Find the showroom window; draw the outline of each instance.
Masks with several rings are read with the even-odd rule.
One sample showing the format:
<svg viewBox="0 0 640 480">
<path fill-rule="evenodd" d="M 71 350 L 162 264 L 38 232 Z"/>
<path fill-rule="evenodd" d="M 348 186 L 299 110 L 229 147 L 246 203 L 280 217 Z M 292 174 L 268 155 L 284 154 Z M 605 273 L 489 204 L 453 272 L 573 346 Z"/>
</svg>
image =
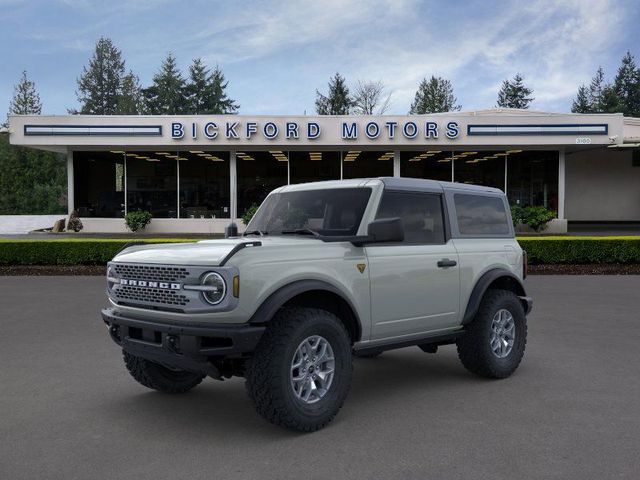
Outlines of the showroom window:
<svg viewBox="0 0 640 480">
<path fill-rule="evenodd" d="M 126 175 L 127 179 L 127 211 L 135 211 L 142 210 L 151 212 L 153 218 L 177 218 L 177 162 L 180 157 L 176 152 L 150 152 L 146 151 L 134 152 L 127 151 Z"/>
<path fill-rule="evenodd" d="M 78 212 L 80 217 L 95 217 L 118 218 L 124 217 L 125 207 L 124 200 L 124 177 L 125 173 L 124 160 L 124 152 L 120 151 L 106 152 L 95 152 L 81 151 L 73 153 L 74 183 L 74 207 Z"/>
<path fill-rule="evenodd" d="M 228 152 L 217 152 L 194 150 L 192 151 L 178 152 L 178 168 L 180 207 L 179 218 L 230 218 L 230 165 Z"/>
<path fill-rule="evenodd" d="M 511 150 L 508 157 L 507 192 L 510 205 L 533 206 L 543 206 L 557 212 L 558 204 L 558 181 L 559 151 L 531 151 Z"/>
<path fill-rule="evenodd" d="M 508 154 L 504 151 L 459 151 L 453 152 L 454 170 L 454 174 L 455 182 L 486 186 L 498 188 L 504 191 L 505 185 L 505 158 Z"/>
<path fill-rule="evenodd" d="M 393 170 L 394 154 L 392 150 L 378 151 L 364 151 L 352 150 L 343 152 L 343 179 L 358 178 L 364 178 L 387 177 L 393 176 Z"/>
<path fill-rule="evenodd" d="M 437 180 L 442 181 L 451 181 L 453 172 L 452 169 L 452 155 L 451 151 L 432 150 L 427 149 L 422 151 L 402 151 L 400 155 L 401 163 L 401 176 L 405 177 Z"/>
<path fill-rule="evenodd" d="M 237 211 L 239 218 L 253 205 L 260 205 L 269 192 L 276 188 L 288 184 L 289 170 L 288 153 L 281 151 L 268 151 L 248 152 L 241 151 L 236 153 L 237 179 Z"/>
<path fill-rule="evenodd" d="M 290 184 L 340 179 L 340 171 L 341 153 L 338 151 L 317 151 L 311 152 L 289 151 L 290 171 Z"/>
</svg>

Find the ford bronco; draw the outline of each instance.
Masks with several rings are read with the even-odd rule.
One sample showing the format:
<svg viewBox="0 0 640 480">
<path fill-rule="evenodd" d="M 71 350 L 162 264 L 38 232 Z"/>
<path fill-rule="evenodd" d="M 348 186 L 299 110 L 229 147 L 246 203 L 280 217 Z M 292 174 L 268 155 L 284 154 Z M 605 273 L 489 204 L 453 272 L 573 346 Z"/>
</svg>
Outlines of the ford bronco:
<svg viewBox="0 0 640 480">
<path fill-rule="evenodd" d="M 285 186 L 270 192 L 241 236 L 190 243 L 132 246 L 120 251 L 108 265 L 107 290 L 110 306 L 101 312 L 111 337 L 122 349 L 126 367 L 137 383 L 165 393 L 186 393 L 207 377 L 221 380 L 235 376 L 245 377 L 247 392 L 258 412 L 270 422 L 295 430 L 314 431 L 330 423 L 344 403 L 351 382 L 353 357 L 374 357 L 386 350 L 414 345 L 431 354 L 443 345 L 455 344 L 462 364 L 473 373 L 494 379 L 510 376 L 522 361 L 527 335 L 526 317 L 533 303 L 525 294 L 526 256 L 515 239 L 507 198 L 499 189 L 410 178 L 379 178 L 321 182 Z"/>
</svg>

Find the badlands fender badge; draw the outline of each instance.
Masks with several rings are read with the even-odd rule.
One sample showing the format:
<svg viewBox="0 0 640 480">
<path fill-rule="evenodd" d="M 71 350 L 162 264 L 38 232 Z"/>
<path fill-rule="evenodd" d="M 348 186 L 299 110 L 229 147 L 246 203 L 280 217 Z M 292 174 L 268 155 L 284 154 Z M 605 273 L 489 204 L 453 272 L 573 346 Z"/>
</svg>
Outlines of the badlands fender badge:
<svg viewBox="0 0 640 480">
<path fill-rule="evenodd" d="M 362 263 L 358 263 L 356 266 L 360 273 L 363 274 L 366 268 L 366 264 Z"/>
</svg>

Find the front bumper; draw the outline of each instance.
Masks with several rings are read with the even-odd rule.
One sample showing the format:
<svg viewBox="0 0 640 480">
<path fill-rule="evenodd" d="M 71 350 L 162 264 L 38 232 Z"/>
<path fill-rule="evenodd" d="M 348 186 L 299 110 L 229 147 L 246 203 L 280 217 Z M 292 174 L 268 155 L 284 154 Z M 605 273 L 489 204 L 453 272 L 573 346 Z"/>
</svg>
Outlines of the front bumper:
<svg viewBox="0 0 640 480">
<path fill-rule="evenodd" d="M 186 326 L 181 324 L 163 323 L 125 317 L 119 314 L 112 308 L 102 309 L 102 318 L 108 327 L 111 338 L 128 353 L 171 367 L 205 374 L 219 378 L 220 373 L 210 360 L 230 358 L 240 358 L 254 351 L 266 327 L 243 324 L 220 324 L 208 326 Z"/>
</svg>

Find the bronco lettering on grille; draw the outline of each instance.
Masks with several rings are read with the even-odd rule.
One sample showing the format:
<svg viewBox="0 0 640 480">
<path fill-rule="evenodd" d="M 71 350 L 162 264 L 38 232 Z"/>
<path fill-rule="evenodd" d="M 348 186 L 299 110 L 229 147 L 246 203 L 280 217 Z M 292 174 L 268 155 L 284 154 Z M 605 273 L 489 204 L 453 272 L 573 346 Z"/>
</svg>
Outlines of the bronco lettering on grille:
<svg viewBox="0 0 640 480">
<path fill-rule="evenodd" d="M 155 288 L 171 290 L 181 290 L 181 283 L 176 283 L 162 282 L 142 280 L 134 280 L 123 278 L 120 281 L 120 285 L 124 285 L 142 287 L 151 288 Z"/>
</svg>

